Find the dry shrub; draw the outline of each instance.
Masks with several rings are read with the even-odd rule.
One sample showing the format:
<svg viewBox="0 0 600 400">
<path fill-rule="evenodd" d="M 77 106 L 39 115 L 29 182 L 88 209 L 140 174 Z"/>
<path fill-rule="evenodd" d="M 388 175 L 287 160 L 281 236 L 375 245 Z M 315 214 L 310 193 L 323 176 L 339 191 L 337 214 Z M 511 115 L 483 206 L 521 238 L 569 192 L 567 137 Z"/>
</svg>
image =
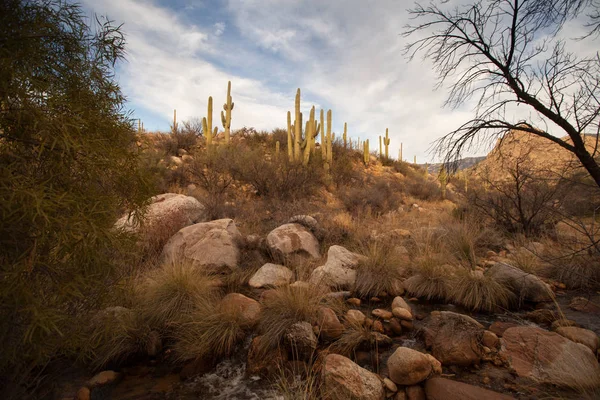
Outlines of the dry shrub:
<svg viewBox="0 0 600 400">
<path fill-rule="evenodd" d="M 445 246 L 454 257 L 459 261 L 474 266 L 477 262 L 477 257 L 484 255 L 486 250 L 491 248 L 498 250 L 502 242 L 502 238 L 499 233 L 491 228 L 487 228 L 482 226 L 476 221 L 469 219 L 444 225 L 447 232 L 443 239 Z"/>
<path fill-rule="evenodd" d="M 280 345 L 282 337 L 285 331 L 295 323 L 304 321 L 312 323 L 316 320 L 318 309 L 325 297 L 325 293 L 321 288 L 313 286 L 284 286 L 277 289 L 262 302 L 261 320 L 258 327 L 263 335 L 261 342 L 268 349 L 276 348 Z"/>
<path fill-rule="evenodd" d="M 438 260 L 434 258 L 421 259 L 417 271 L 417 273 L 404 281 L 403 284 L 408 293 L 416 297 L 425 298 L 428 300 L 446 300 L 450 298 L 451 284 L 453 277 L 453 268 L 448 265 L 444 265 L 438 264 Z"/>
<path fill-rule="evenodd" d="M 456 277 L 451 284 L 450 296 L 453 302 L 471 310 L 491 312 L 501 309 L 507 310 L 516 300 L 515 296 L 510 289 L 501 284 L 491 277 L 484 274 L 480 271 L 474 271 L 467 269 L 458 270 Z"/>
<path fill-rule="evenodd" d="M 312 362 L 308 364 L 304 364 L 300 371 L 289 371 L 279 366 L 278 374 L 276 379 L 275 388 L 279 399 L 288 400 L 318 400 L 322 399 L 321 394 L 322 385 L 321 384 L 321 372 L 317 365 Z"/>
<path fill-rule="evenodd" d="M 553 279 L 563 283 L 570 289 L 598 290 L 600 287 L 600 260 L 597 255 L 581 254 L 574 254 L 572 253 L 564 257 L 554 259 L 550 262 L 550 266 L 546 269 L 546 273 Z"/>
<path fill-rule="evenodd" d="M 355 359 L 355 352 L 360 349 L 365 350 L 377 350 L 377 343 L 376 338 L 370 328 L 361 323 L 352 322 L 352 323 L 347 324 L 346 328 L 340 338 L 331 345 L 331 349 L 336 353 Z"/>
<path fill-rule="evenodd" d="M 441 199 L 441 190 L 439 185 L 436 181 L 429 180 L 422 176 L 417 175 L 413 175 L 408 177 L 405 183 L 405 189 L 408 194 L 413 197 L 419 200 L 424 201 L 432 201 Z"/>
<path fill-rule="evenodd" d="M 357 274 L 353 292 L 362 298 L 368 298 L 373 296 L 377 296 L 384 292 L 394 295 L 397 293 L 405 272 L 404 265 L 405 259 L 395 249 L 394 245 L 390 243 L 374 242 L 370 242 L 362 252 L 367 258 L 360 262 L 356 270 Z"/>
<path fill-rule="evenodd" d="M 197 136 L 193 131 L 189 130 L 183 131 L 178 131 L 174 133 L 160 133 L 158 137 L 158 141 L 157 145 L 165 154 L 177 156 L 177 152 L 179 149 L 183 149 L 189 152 L 193 149 L 197 142 Z"/>
<path fill-rule="evenodd" d="M 354 215 L 359 215 L 367 213 L 377 216 L 398 209 L 402 203 L 402 199 L 401 194 L 403 190 L 402 185 L 399 181 L 393 179 L 375 178 L 371 177 L 368 181 L 361 185 L 357 185 L 343 189 L 341 191 L 342 200 L 347 210 Z"/>
<path fill-rule="evenodd" d="M 193 312 L 204 307 L 211 301 L 217 290 L 218 281 L 214 277 L 208 276 L 199 269 L 184 263 L 168 263 L 157 269 L 150 272 L 139 288 L 138 301 L 143 318 L 153 329 L 166 330 Z"/>
</svg>

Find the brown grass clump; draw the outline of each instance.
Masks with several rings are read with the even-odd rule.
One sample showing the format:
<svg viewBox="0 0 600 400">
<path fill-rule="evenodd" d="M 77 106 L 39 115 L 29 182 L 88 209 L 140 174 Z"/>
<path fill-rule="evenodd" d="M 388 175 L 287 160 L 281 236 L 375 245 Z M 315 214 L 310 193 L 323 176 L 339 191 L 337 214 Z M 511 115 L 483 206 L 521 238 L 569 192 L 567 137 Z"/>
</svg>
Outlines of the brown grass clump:
<svg viewBox="0 0 600 400">
<path fill-rule="evenodd" d="M 373 336 L 372 331 L 361 323 L 349 323 L 347 326 L 343 334 L 330 346 L 333 352 L 355 359 L 355 351 L 361 348 L 372 350 L 376 348 L 377 344 Z"/>
<path fill-rule="evenodd" d="M 138 302 L 144 319 L 151 327 L 161 330 L 167 329 L 170 325 L 182 319 L 194 311 L 205 306 L 215 294 L 219 282 L 214 277 L 208 276 L 190 264 L 180 263 L 168 263 L 150 273 L 141 285 L 138 294 Z"/>
<path fill-rule="evenodd" d="M 369 243 L 362 252 L 367 258 L 360 262 L 356 270 L 357 276 L 353 292 L 362 298 L 377 296 L 384 292 L 394 295 L 397 291 L 404 277 L 404 260 L 401 255 L 396 252 L 393 245 L 389 243 Z"/>
<path fill-rule="evenodd" d="M 262 302 L 261 320 L 259 324 L 259 328 L 263 335 L 261 342 L 269 349 L 276 348 L 280 343 L 283 335 L 287 328 L 298 322 L 306 321 L 312 324 L 316 319 L 318 309 L 325 297 L 325 293 L 317 287 L 311 286 L 300 286 L 296 287 L 288 286 L 284 286 L 277 289 Z"/>
<path fill-rule="evenodd" d="M 477 257 L 482 255 L 484 251 L 492 247 L 497 248 L 501 241 L 500 234 L 491 229 L 482 227 L 477 221 L 468 220 L 458 221 L 453 223 L 445 224 L 446 233 L 443 239 L 445 246 L 452 255 L 459 261 L 463 263 L 467 263 L 471 266 L 477 265 Z"/>
<path fill-rule="evenodd" d="M 451 282 L 453 274 L 453 269 L 448 265 L 440 265 L 434 257 L 433 259 L 422 260 L 418 269 L 418 273 L 407 279 L 403 283 L 404 288 L 412 295 L 417 297 L 426 298 L 427 300 L 438 299 L 444 300 L 450 298 L 449 294 L 451 289 Z"/>
<path fill-rule="evenodd" d="M 570 254 L 568 257 L 554 260 L 551 261 L 550 265 L 545 272 L 553 279 L 566 285 L 570 289 L 577 289 L 598 290 L 600 287 L 600 261 L 597 255 L 577 254 Z"/>
<path fill-rule="evenodd" d="M 459 271 L 452 282 L 450 292 L 450 296 L 454 302 L 471 310 L 491 312 L 501 309 L 508 309 L 516 300 L 515 295 L 506 287 L 489 276 L 480 271 L 474 271 L 465 269 Z"/>
<path fill-rule="evenodd" d="M 290 371 L 280 366 L 276 380 L 275 386 L 275 390 L 281 399 L 286 400 L 318 400 L 322 399 L 321 394 L 322 385 L 321 384 L 320 370 L 313 362 L 305 365 L 298 371 Z"/>
</svg>

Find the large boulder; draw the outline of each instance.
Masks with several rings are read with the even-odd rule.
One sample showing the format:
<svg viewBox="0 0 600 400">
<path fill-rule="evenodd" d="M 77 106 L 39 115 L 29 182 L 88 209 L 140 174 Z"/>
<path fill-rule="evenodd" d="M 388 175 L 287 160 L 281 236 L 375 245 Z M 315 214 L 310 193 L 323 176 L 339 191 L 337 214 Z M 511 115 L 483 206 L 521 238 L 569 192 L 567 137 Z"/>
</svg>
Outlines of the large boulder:
<svg viewBox="0 0 600 400">
<path fill-rule="evenodd" d="M 385 396 L 385 390 L 382 382 L 377 375 L 361 367 L 346 357 L 336 354 L 328 354 L 324 360 L 322 370 L 322 383 L 321 394 L 323 399 L 328 400 L 383 400 Z"/>
<path fill-rule="evenodd" d="M 515 292 L 519 299 L 534 302 L 553 301 L 553 293 L 550 287 L 535 275 L 527 273 L 513 266 L 504 263 L 498 262 L 487 271 L 488 275 L 500 283 L 509 287 Z"/>
<path fill-rule="evenodd" d="M 514 397 L 506 395 L 479 387 L 460 382 L 438 377 L 433 377 L 435 378 L 428 379 L 425 384 L 425 393 L 427 397 L 427 400 L 509 400 L 514 399 Z"/>
<path fill-rule="evenodd" d="M 564 337 L 577 343 L 583 344 L 591 349 L 595 353 L 598 349 L 600 344 L 598 336 L 596 333 L 590 330 L 572 326 L 565 327 L 560 327 L 556 329 L 556 333 L 557 333 Z"/>
<path fill-rule="evenodd" d="M 320 258 L 319 243 L 315 236 L 305 227 L 297 223 L 289 223 L 280 226 L 271 231 L 267 236 L 266 241 L 268 247 L 273 253 L 283 257 L 291 256 L 297 254 L 310 257 L 315 259 Z"/>
<path fill-rule="evenodd" d="M 398 347 L 392 355 L 388 359 L 387 364 L 389 377 L 394 383 L 402 385 L 414 385 L 426 379 L 431 375 L 435 373 L 441 373 L 441 364 L 434 357 L 406 347 Z"/>
<path fill-rule="evenodd" d="M 511 327 L 505 331 L 501 340 L 502 346 L 501 354 L 510 366 L 519 377 L 529 378 L 537 382 L 569 387 L 587 388 L 600 386 L 600 367 L 593 352 L 586 346 L 567 339 L 556 333 L 547 331 L 540 328 L 527 326 Z"/>
<path fill-rule="evenodd" d="M 166 244 L 163 249 L 163 258 L 169 262 L 188 262 L 197 267 L 205 269 L 211 272 L 226 273 L 237 269 L 240 255 L 239 244 L 242 238 L 233 220 L 229 219 L 221 219 L 213 221 L 195 224 L 184 228 L 177 232 Z"/>
<path fill-rule="evenodd" d="M 143 218 L 143 223 L 145 227 L 154 227 L 158 228 L 162 231 L 175 232 L 186 226 L 206 220 L 206 214 L 205 207 L 198 200 L 193 197 L 180 194 L 170 193 L 165 193 L 151 198 L 150 203 Z M 139 223 L 132 215 L 126 214 L 115 223 L 114 227 L 128 232 L 135 233 L 139 232 L 142 226 Z"/>
<path fill-rule="evenodd" d="M 238 293 L 229 293 L 220 302 L 218 306 L 220 311 L 229 314 L 233 314 L 238 316 L 238 320 L 241 326 L 245 328 L 249 328 L 257 324 L 260 318 L 261 306 L 257 301 Z"/>
<path fill-rule="evenodd" d="M 334 245 L 329 248 L 325 265 L 316 268 L 312 273 L 309 282 L 315 285 L 323 284 L 327 286 L 342 289 L 350 289 L 354 286 L 356 279 L 356 268 L 361 261 L 366 258 L 359 254 L 351 252 L 342 246 Z"/>
<path fill-rule="evenodd" d="M 293 276 L 293 272 L 285 266 L 269 263 L 267 263 L 260 268 L 249 280 L 249 286 L 256 288 L 271 287 L 276 287 L 289 284 Z"/>
<path fill-rule="evenodd" d="M 447 311 L 433 311 L 424 330 L 425 341 L 427 346 L 431 348 L 432 354 L 435 358 L 439 360 L 445 365 L 452 365 L 467 366 L 479 363 L 484 353 L 483 347 L 481 343 L 484 332 L 484 327 L 479 323 L 470 317 L 465 315 Z"/>
<path fill-rule="evenodd" d="M 317 319 L 318 325 L 320 329 L 320 335 L 323 339 L 328 340 L 333 340 L 337 339 L 342 335 L 344 331 L 344 327 L 339 320 L 335 313 L 331 308 L 325 307 L 319 307 L 317 314 Z"/>
</svg>

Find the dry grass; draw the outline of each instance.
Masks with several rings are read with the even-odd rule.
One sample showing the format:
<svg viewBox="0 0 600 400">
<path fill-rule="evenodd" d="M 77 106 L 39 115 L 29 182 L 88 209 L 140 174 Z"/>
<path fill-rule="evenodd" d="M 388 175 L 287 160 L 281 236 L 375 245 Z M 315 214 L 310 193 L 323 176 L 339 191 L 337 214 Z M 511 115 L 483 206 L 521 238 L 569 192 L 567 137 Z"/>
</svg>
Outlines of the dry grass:
<svg viewBox="0 0 600 400">
<path fill-rule="evenodd" d="M 472 266 L 476 266 L 478 257 L 484 255 L 485 251 L 492 248 L 498 250 L 501 246 L 503 239 L 499 233 L 493 229 L 484 227 L 477 221 L 470 219 L 443 224 L 447 232 L 443 238 L 444 246 L 459 262 L 468 264 Z"/>
<path fill-rule="evenodd" d="M 450 296 L 454 302 L 471 310 L 491 312 L 501 309 L 507 309 L 516 301 L 515 296 L 509 289 L 492 278 L 479 271 L 472 271 L 468 269 L 463 269 L 458 271 L 456 277 L 452 282 L 451 287 Z"/>
<path fill-rule="evenodd" d="M 332 344 L 331 348 L 333 352 L 355 359 L 355 352 L 362 347 L 366 349 L 376 349 L 377 344 L 373 337 L 371 329 L 360 323 L 349 323 L 341 337 Z"/>
<path fill-rule="evenodd" d="M 598 290 L 600 287 L 600 261 L 597 256 L 585 254 L 572 254 L 565 258 L 553 260 L 545 272 L 553 279 L 566 285 L 570 289 Z"/>
<path fill-rule="evenodd" d="M 322 398 L 320 394 L 322 388 L 319 369 L 313 363 L 309 363 L 300 371 L 293 371 L 291 372 L 280 366 L 279 367 L 278 374 L 275 383 L 275 390 L 278 399 L 287 400 L 318 400 Z"/>
<path fill-rule="evenodd" d="M 394 295 L 397 291 L 397 289 L 404 277 L 405 269 L 404 261 L 401 255 L 394 249 L 394 245 L 390 243 L 373 242 L 368 244 L 362 252 L 367 259 L 360 262 L 357 268 L 357 277 L 353 292 L 362 298 L 377 296 L 384 292 Z"/>
<path fill-rule="evenodd" d="M 449 299 L 449 295 L 451 290 L 451 282 L 453 278 L 453 268 L 445 264 L 438 264 L 439 260 L 435 258 L 422 259 L 415 275 L 404 281 L 403 284 L 408 293 L 414 296 L 424 298 L 428 300 L 437 299 L 444 300 Z"/>
<path fill-rule="evenodd" d="M 145 321 L 154 329 L 164 330 L 174 323 L 180 321 L 195 310 L 205 307 L 217 290 L 219 282 L 214 277 L 208 276 L 190 264 L 180 263 L 168 263 L 157 269 L 150 272 L 139 288 L 138 295 L 138 303 Z"/>
<path fill-rule="evenodd" d="M 261 341 L 267 349 L 277 348 L 280 344 L 284 333 L 287 329 L 295 323 L 304 321 L 313 323 L 316 319 L 318 309 L 325 297 L 325 293 L 319 288 L 311 286 L 305 287 L 299 287 L 283 286 L 275 290 L 262 304 L 261 321 L 260 319 L 259 328 L 263 335 L 263 340 Z"/>
</svg>

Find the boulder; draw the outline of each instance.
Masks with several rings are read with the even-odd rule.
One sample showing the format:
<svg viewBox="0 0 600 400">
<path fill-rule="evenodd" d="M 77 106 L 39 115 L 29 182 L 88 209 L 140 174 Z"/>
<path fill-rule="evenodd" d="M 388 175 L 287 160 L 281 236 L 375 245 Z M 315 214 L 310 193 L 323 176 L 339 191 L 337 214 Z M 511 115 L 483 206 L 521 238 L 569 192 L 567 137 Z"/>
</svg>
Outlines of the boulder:
<svg viewBox="0 0 600 400">
<path fill-rule="evenodd" d="M 398 347 L 392 355 L 388 359 L 387 364 L 389 377 L 394 383 L 402 385 L 414 385 L 428 378 L 434 372 L 434 368 L 439 370 L 439 361 L 437 366 L 430 357 L 418 351 L 405 347 Z"/>
<path fill-rule="evenodd" d="M 249 280 L 249 286 L 254 288 L 275 287 L 289 284 L 293 276 L 293 272 L 285 266 L 269 263 L 267 263 L 260 268 Z"/>
<path fill-rule="evenodd" d="M 310 323 L 306 322 L 298 322 L 287 328 L 284 334 L 284 340 L 294 358 L 308 359 L 312 356 L 316 349 L 318 342 Z"/>
<path fill-rule="evenodd" d="M 359 326 L 364 324 L 366 317 L 361 311 L 357 310 L 348 310 L 346 313 L 345 317 L 345 321 L 350 324 Z"/>
<path fill-rule="evenodd" d="M 323 361 L 322 374 L 322 381 L 321 394 L 323 399 L 328 400 L 384 400 L 385 396 L 385 389 L 379 377 L 375 374 L 361 367 L 346 357 L 336 354 L 328 354 Z"/>
<path fill-rule="evenodd" d="M 510 287 L 520 299 L 535 302 L 539 302 L 552 301 L 554 296 L 550 286 L 545 283 L 535 275 L 527 273 L 515 267 L 508 264 L 498 262 L 487 271 L 488 275 L 500 283 Z"/>
<path fill-rule="evenodd" d="M 229 293 L 220 302 L 218 306 L 220 311 L 229 314 L 234 314 L 238 315 L 241 327 L 248 328 L 252 327 L 258 323 L 260 317 L 261 307 L 257 301 L 238 293 Z"/>
<path fill-rule="evenodd" d="M 319 243 L 315 236 L 305 227 L 297 223 L 288 223 L 280 226 L 271 231 L 267 236 L 266 240 L 268 248 L 274 253 L 285 258 L 297 254 L 304 255 L 316 259 L 320 258 Z"/>
<path fill-rule="evenodd" d="M 484 354 L 483 347 L 481 343 L 484 332 L 484 329 L 482 325 L 470 317 L 465 315 L 447 311 L 435 311 L 431 313 L 430 319 L 424 329 L 425 339 L 427 347 L 431 348 L 433 356 L 445 365 L 452 365 L 467 366 L 479 363 Z"/>
<path fill-rule="evenodd" d="M 199 222 L 205 221 L 207 216 L 205 208 L 198 200 L 193 197 L 172 193 L 167 193 L 152 197 L 149 204 L 143 219 L 144 223 L 144 227 L 157 227 L 162 231 L 171 232 L 175 232 L 186 226 Z M 138 222 L 132 215 L 126 214 L 115 223 L 114 227 L 131 233 L 136 233 L 141 230 L 141 226 Z"/>
<path fill-rule="evenodd" d="M 593 302 L 589 299 L 584 297 L 576 297 L 571 300 L 569 306 L 572 310 L 588 313 L 600 313 L 600 305 Z"/>
<path fill-rule="evenodd" d="M 229 219 L 222 219 L 213 221 L 195 224 L 181 229 L 167 242 L 163 249 L 163 259 L 172 262 L 188 262 L 196 267 L 204 269 L 210 272 L 221 273 L 227 273 L 237 269 L 240 255 L 239 244 L 242 238 L 233 220 Z"/>
<path fill-rule="evenodd" d="M 600 367 L 593 352 L 588 347 L 567 339 L 556 333 L 547 331 L 541 328 L 526 326 L 521 326 L 506 329 L 501 340 L 502 346 L 501 355 L 519 377 L 529 378 L 537 382 L 569 387 L 587 388 L 600 386 Z"/>
<path fill-rule="evenodd" d="M 323 237 L 324 233 L 323 229 L 320 226 L 318 222 L 314 217 L 307 215 L 296 215 L 289 219 L 287 223 L 297 223 L 307 228 L 314 234 L 317 239 L 321 239 Z"/>
<path fill-rule="evenodd" d="M 514 399 L 514 397 L 506 395 L 479 387 L 439 377 L 435 377 L 427 380 L 424 387 L 427 400 L 509 400 Z"/>
<path fill-rule="evenodd" d="M 595 353 L 598 349 L 600 345 L 598 335 L 594 332 L 590 330 L 577 327 L 568 326 L 570 327 L 560 327 L 556 329 L 556 333 L 574 342 L 582 344 L 588 347 Z"/>
<path fill-rule="evenodd" d="M 329 248 L 325 265 L 316 268 L 312 273 L 309 281 L 314 285 L 323 284 L 332 287 L 343 289 L 350 289 L 354 286 L 356 279 L 356 268 L 361 260 L 365 260 L 365 257 L 356 253 L 351 252 L 341 246 L 334 245 Z"/>
<path fill-rule="evenodd" d="M 333 340 L 337 339 L 341 336 L 344 331 L 344 326 L 340 322 L 338 318 L 332 309 L 327 307 L 319 307 L 317 314 L 317 321 L 320 328 L 320 336 L 326 340 Z"/>
<path fill-rule="evenodd" d="M 518 324 L 512 322 L 496 321 L 492 323 L 488 329 L 490 331 L 497 335 L 498 337 L 502 337 L 503 333 L 509 328 L 519 326 Z"/>
</svg>

